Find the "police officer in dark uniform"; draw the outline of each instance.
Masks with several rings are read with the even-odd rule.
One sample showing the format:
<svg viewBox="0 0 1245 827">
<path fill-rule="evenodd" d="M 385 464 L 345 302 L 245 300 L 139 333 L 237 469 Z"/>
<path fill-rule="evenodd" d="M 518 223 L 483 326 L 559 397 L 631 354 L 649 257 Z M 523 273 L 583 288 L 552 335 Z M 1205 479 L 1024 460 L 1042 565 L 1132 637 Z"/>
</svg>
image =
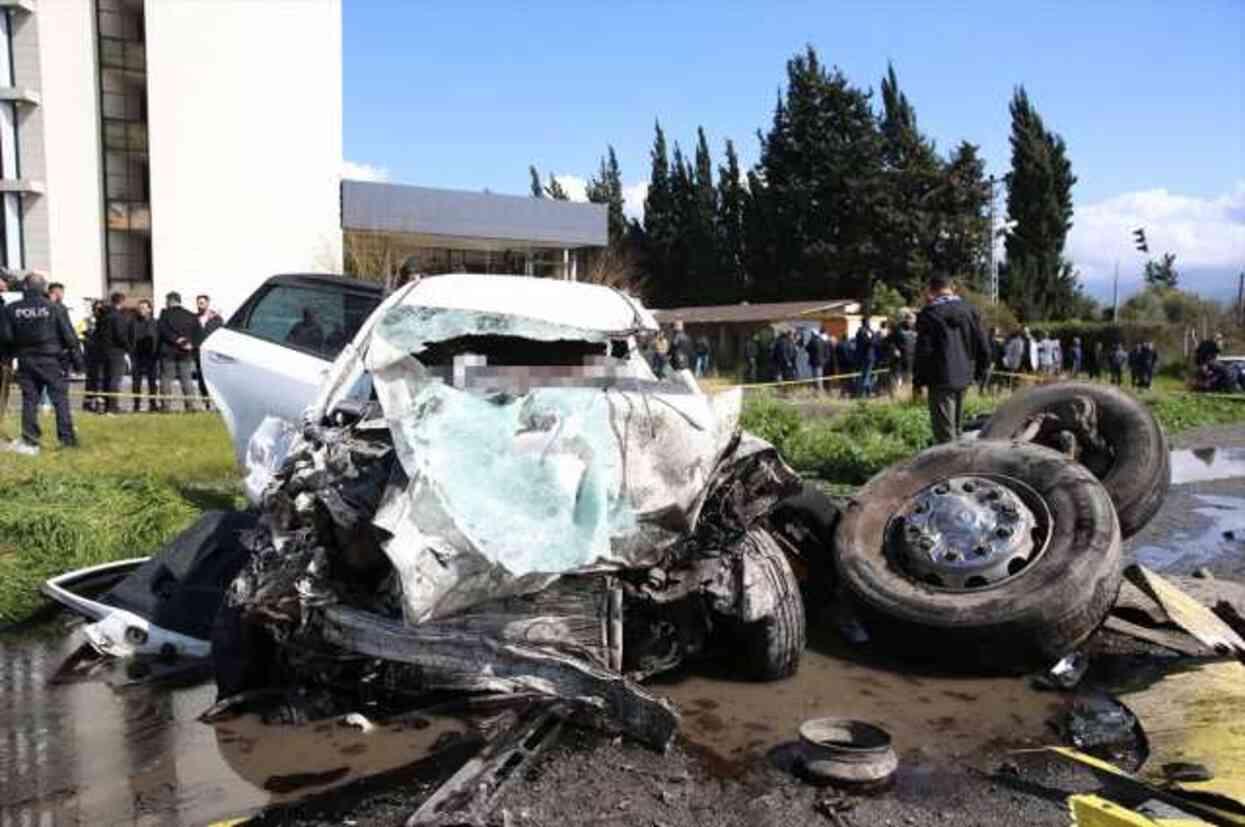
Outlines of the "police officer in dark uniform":
<svg viewBox="0 0 1245 827">
<path fill-rule="evenodd" d="M 103 383 L 106 394 L 104 407 L 106 414 L 115 414 L 120 412 L 120 388 L 122 377 L 127 374 L 128 330 L 129 322 L 124 313 L 124 306 L 126 298 L 125 293 L 115 292 L 110 297 L 110 306 L 102 321 L 103 329 L 100 334 L 99 343 L 102 347 L 103 365 Z"/>
<path fill-rule="evenodd" d="M 22 393 L 22 438 L 10 446 L 13 451 L 32 455 L 38 453 L 41 434 L 37 416 L 40 399 L 46 388 L 55 410 L 58 437 L 62 447 L 77 447 L 77 441 L 73 430 L 66 385 L 61 366 L 62 354 L 68 353 L 75 370 L 83 370 L 83 359 L 79 342 L 66 313 L 45 297 L 46 281 L 41 275 L 33 274 L 26 278 L 23 299 L 6 306 L 0 314 L 0 350 L 7 350 L 16 356 L 18 364 L 17 381 Z"/>
</svg>

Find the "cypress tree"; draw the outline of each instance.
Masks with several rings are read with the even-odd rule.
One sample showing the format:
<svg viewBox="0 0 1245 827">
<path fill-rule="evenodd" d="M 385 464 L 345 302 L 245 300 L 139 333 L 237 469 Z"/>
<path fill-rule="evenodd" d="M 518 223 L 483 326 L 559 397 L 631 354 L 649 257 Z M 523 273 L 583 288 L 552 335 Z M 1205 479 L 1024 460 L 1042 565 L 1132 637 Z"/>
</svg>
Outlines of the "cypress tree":
<svg viewBox="0 0 1245 827">
<path fill-rule="evenodd" d="M 695 218 L 695 207 L 694 172 L 683 156 L 679 143 L 676 140 L 671 157 L 670 172 L 671 218 L 668 270 L 664 287 L 670 306 L 682 306 L 698 303 L 692 270 L 693 256 L 692 234 Z"/>
<path fill-rule="evenodd" d="M 959 276 L 978 292 L 988 292 L 989 203 L 991 186 L 985 175 L 985 164 L 978 152 L 978 147 L 965 141 L 960 143 L 952 153 L 943 171 L 944 184 L 931 204 L 937 214 L 937 228 L 932 249 L 931 265 L 937 270 Z"/>
<path fill-rule="evenodd" d="M 686 229 L 689 269 L 688 280 L 693 293 L 689 298 L 696 304 L 713 304 L 728 300 L 729 288 L 720 269 L 717 228 L 718 206 L 718 192 L 715 184 L 712 160 L 703 128 L 698 128 L 694 165 L 690 171 L 692 192 Z"/>
<path fill-rule="evenodd" d="M 1017 87 L 1009 107 L 1012 121 L 1011 144 L 1011 170 L 1008 175 L 1007 213 L 1014 225 L 1005 242 L 1008 266 L 1006 283 L 1001 284 L 1004 297 L 1025 319 L 1054 319 L 1072 312 L 1081 294 L 1075 272 L 1065 265 L 1062 255 L 1073 212 L 1071 189 L 1077 179 L 1072 173 L 1063 138 L 1047 129 L 1023 87 Z"/>
<path fill-rule="evenodd" d="M 879 120 L 882 143 L 884 190 L 878 234 L 882 260 L 879 278 L 885 284 L 904 287 L 910 299 L 918 292 L 930 273 L 933 257 L 940 238 L 941 210 L 935 199 L 945 193 L 948 183 L 945 177 L 945 166 L 938 156 L 933 143 L 920 132 L 914 108 L 900 88 L 894 66 L 889 64 L 881 83 L 882 109 Z"/>
<path fill-rule="evenodd" d="M 717 196 L 718 210 L 716 224 L 718 266 L 723 276 L 724 301 L 737 302 L 746 297 L 748 292 L 748 283 L 745 266 L 746 258 L 744 247 L 745 217 L 747 193 L 741 181 L 741 172 L 737 154 L 732 141 L 728 139 L 725 145 L 726 165 L 718 167 L 718 181 Z"/>
<path fill-rule="evenodd" d="M 617 248 L 626 238 L 628 231 L 627 221 L 625 217 L 621 175 L 614 148 L 610 145 L 606 156 L 601 159 L 597 175 L 588 182 L 586 192 L 589 202 L 608 204 L 608 234 L 611 247 Z"/>
<path fill-rule="evenodd" d="M 670 166 L 665 135 L 658 121 L 655 125 L 654 143 L 650 153 L 651 167 L 649 185 L 645 199 L 645 208 L 643 230 L 646 269 L 649 275 L 652 298 L 657 306 L 669 306 L 667 296 L 670 268 L 671 246 L 674 235 Z"/>
<path fill-rule="evenodd" d="M 565 190 L 552 173 L 549 174 L 549 183 L 545 189 L 546 194 L 553 200 L 566 201 L 570 199 Z"/>
<path fill-rule="evenodd" d="M 529 165 L 530 181 L 530 192 L 532 197 L 537 198 L 544 198 L 545 194 L 539 173 L 534 165 Z"/>
</svg>

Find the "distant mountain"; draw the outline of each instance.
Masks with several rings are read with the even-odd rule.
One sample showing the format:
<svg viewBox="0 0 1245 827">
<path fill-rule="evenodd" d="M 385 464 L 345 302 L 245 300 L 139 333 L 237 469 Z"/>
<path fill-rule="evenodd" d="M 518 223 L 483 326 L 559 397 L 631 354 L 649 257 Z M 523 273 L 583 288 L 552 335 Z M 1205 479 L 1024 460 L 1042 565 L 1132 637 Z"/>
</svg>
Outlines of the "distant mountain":
<svg viewBox="0 0 1245 827">
<path fill-rule="evenodd" d="M 1179 287 L 1184 290 L 1195 292 L 1207 298 L 1230 303 L 1235 302 L 1237 297 L 1238 272 L 1215 269 L 1179 269 L 1180 275 Z M 1101 302 L 1110 302 L 1112 298 L 1112 284 L 1111 277 L 1105 279 L 1095 278 L 1086 282 L 1086 289 L 1090 294 Z M 1120 297 L 1121 302 L 1145 287 L 1136 275 L 1130 274 L 1127 278 L 1121 272 Z"/>
</svg>

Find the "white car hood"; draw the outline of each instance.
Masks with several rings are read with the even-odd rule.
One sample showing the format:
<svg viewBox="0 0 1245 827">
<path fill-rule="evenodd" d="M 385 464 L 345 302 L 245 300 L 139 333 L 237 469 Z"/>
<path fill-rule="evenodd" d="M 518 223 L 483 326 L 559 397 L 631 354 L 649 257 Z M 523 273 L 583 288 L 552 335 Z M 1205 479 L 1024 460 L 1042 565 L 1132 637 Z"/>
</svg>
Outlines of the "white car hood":
<svg viewBox="0 0 1245 827">
<path fill-rule="evenodd" d="M 492 276 L 440 276 L 409 285 L 384 301 L 335 362 L 305 420 L 317 423 L 343 399 L 377 397 L 403 473 L 388 486 L 372 521 L 388 538 L 382 546 L 401 582 L 405 618 L 412 623 L 450 614 L 485 600 L 540 590 L 561 574 L 657 564 L 663 552 L 693 529 L 711 478 L 737 435 L 742 396 L 738 390 L 714 396 L 702 395 L 688 376 L 673 384 L 658 384 L 633 347 L 631 361 L 621 360 L 627 380 L 589 387 L 534 387 L 522 394 L 481 394 L 455 387 L 420 362 L 417 356 L 435 343 L 471 336 L 506 336 L 541 342 L 572 340 L 604 344 L 633 337 L 658 327 L 649 312 L 625 294 L 603 287 L 539 279 Z M 304 440 L 274 422 L 261 429 L 253 446 L 248 490 L 271 480 L 286 454 L 302 451 Z"/>
</svg>

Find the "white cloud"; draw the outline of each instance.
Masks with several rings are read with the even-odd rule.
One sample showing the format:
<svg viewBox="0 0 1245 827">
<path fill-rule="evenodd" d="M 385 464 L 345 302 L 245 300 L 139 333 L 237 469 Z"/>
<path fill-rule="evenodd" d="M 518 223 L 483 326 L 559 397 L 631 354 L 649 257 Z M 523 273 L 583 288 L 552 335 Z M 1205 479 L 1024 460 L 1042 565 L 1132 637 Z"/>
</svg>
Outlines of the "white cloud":
<svg viewBox="0 0 1245 827">
<path fill-rule="evenodd" d="M 624 214 L 629 218 L 633 218 L 642 221 L 644 212 L 644 200 L 647 193 L 648 183 L 643 181 L 623 186 Z M 587 180 L 581 177 L 567 174 L 563 175 L 555 174 L 554 178 L 563 187 L 571 201 L 587 201 Z"/>
<path fill-rule="evenodd" d="M 586 187 L 587 183 L 584 178 L 572 175 L 559 175 L 555 174 L 553 177 L 562 187 L 571 201 L 587 201 Z"/>
<path fill-rule="evenodd" d="M 390 180 L 390 174 L 388 169 L 374 165 L 347 160 L 343 160 L 340 172 L 342 179 L 361 181 L 376 181 L 381 182 Z"/>
<path fill-rule="evenodd" d="M 1192 288 L 1217 293 L 1245 263 L 1245 181 L 1238 181 L 1230 192 L 1211 198 L 1181 195 L 1158 189 L 1126 193 L 1092 203 L 1076 206 L 1065 253 L 1079 268 L 1094 293 L 1109 292 L 1115 261 L 1120 263 L 1121 291 L 1134 286 L 1144 262 L 1144 255 L 1134 249 L 1132 230 L 1144 227 L 1151 257 L 1169 252 L 1176 255 L 1177 269 L 1192 276 L 1187 281 Z"/>
<path fill-rule="evenodd" d="M 643 221 L 644 211 L 644 203 L 647 193 L 648 183 L 643 181 L 633 184 L 623 186 L 624 210 L 625 215 L 629 218 Z"/>
</svg>

